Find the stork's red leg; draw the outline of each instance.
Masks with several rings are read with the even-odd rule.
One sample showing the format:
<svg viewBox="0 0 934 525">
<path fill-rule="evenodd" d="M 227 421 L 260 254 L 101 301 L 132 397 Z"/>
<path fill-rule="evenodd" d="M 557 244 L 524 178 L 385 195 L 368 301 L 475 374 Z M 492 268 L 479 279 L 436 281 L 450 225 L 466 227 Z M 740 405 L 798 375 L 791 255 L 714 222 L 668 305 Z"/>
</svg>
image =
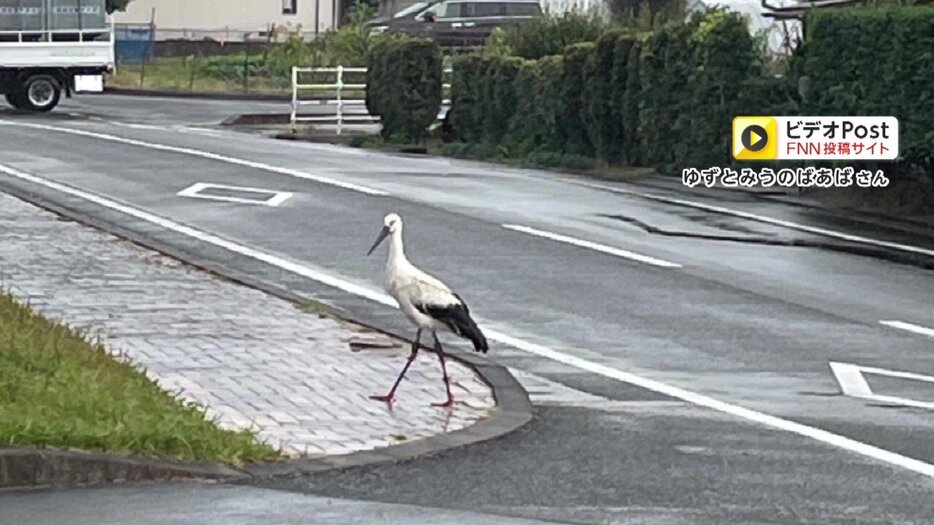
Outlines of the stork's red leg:
<svg viewBox="0 0 934 525">
<path fill-rule="evenodd" d="M 451 407 L 455 404 L 450 385 L 450 379 L 446 369 L 445 359 L 442 347 L 437 337 L 436 333 L 433 332 L 434 342 L 434 347 L 440 361 L 442 369 L 444 383 L 446 388 L 447 400 L 442 403 L 433 403 L 432 406 L 443 407 Z"/>
<path fill-rule="evenodd" d="M 412 349 L 406 363 L 388 394 L 384 395 L 378 395 L 370 396 L 370 399 L 385 402 L 389 404 L 393 403 L 395 392 L 405 374 L 416 357 L 418 352 L 418 348 L 421 329 L 418 329 L 415 340 L 412 346 Z"/>
</svg>

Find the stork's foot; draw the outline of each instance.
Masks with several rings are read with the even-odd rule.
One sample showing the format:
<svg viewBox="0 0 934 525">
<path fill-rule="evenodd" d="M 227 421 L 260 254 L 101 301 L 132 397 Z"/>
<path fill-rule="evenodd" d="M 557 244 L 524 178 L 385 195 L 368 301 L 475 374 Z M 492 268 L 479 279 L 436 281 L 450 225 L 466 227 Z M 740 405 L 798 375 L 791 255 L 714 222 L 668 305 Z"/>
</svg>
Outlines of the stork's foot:
<svg viewBox="0 0 934 525">
<path fill-rule="evenodd" d="M 395 398 L 393 394 L 386 395 L 374 395 L 369 397 L 369 399 L 384 402 L 391 405 Z"/>
<path fill-rule="evenodd" d="M 452 396 L 451 398 L 450 398 L 446 401 L 442 403 L 432 403 L 432 406 L 437 407 L 449 408 L 454 406 L 455 405 L 455 401 Z"/>
</svg>

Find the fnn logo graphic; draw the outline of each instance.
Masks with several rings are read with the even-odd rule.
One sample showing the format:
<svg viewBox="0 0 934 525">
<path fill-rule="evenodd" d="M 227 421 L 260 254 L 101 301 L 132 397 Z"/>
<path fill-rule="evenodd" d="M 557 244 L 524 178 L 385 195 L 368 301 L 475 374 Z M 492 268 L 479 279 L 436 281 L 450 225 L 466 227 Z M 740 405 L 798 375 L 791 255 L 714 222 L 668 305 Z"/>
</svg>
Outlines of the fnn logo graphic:
<svg viewBox="0 0 934 525">
<path fill-rule="evenodd" d="M 746 161 L 764 160 L 897 160 L 899 137 L 898 120 L 894 117 L 788 117 L 766 116 L 740 116 L 733 119 L 732 134 L 732 154 L 734 159 Z"/>
</svg>

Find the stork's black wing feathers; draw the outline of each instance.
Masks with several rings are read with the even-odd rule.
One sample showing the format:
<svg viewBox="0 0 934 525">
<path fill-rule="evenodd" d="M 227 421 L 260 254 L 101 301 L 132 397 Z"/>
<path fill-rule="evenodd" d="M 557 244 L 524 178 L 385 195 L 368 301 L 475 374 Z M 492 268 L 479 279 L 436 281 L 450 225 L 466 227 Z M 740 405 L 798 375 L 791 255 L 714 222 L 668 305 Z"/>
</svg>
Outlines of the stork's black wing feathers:
<svg viewBox="0 0 934 525">
<path fill-rule="evenodd" d="M 418 310 L 444 324 L 456 334 L 471 341 L 476 351 L 484 353 L 488 352 L 488 345 L 485 336 L 470 316 L 469 309 L 464 301 L 458 296 L 454 294 L 458 302 L 450 305 L 418 304 L 414 305 Z"/>
</svg>

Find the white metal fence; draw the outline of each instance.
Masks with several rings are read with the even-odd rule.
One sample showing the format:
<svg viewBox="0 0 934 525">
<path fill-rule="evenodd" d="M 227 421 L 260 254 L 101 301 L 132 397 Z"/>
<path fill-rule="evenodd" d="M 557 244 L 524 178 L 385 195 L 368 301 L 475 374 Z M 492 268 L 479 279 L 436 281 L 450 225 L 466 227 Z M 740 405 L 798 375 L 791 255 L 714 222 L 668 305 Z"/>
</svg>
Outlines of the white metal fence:
<svg viewBox="0 0 934 525">
<path fill-rule="evenodd" d="M 341 135 L 346 125 L 373 125 L 379 123 L 379 117 L 368 114 L 364 98 L 366 89 L 365 76 L 367 67 L 345 67 L 340 65 L 332 67 L 292 67 L 292 93 L 290 121 L 293 132 L 301 122 L 336 125 L 336 134 Z M 442 107 L 437 119 L 443 119 L 450 104 L 450 82 L 446 80 L 443 84 L 443 95 Z M 302 114 L 302 108 L 317 107 L 313 114 Z M 445 77 L 450 78 L 451 67 L 444 70 Z M 357 81 L 346 82 L 348 74 Z M 313 80 L 323 75 L 327 77 L 322 81 Z M 303 81 L 308 75 L 314 78 L 308 82 Z"/>
</svg>

